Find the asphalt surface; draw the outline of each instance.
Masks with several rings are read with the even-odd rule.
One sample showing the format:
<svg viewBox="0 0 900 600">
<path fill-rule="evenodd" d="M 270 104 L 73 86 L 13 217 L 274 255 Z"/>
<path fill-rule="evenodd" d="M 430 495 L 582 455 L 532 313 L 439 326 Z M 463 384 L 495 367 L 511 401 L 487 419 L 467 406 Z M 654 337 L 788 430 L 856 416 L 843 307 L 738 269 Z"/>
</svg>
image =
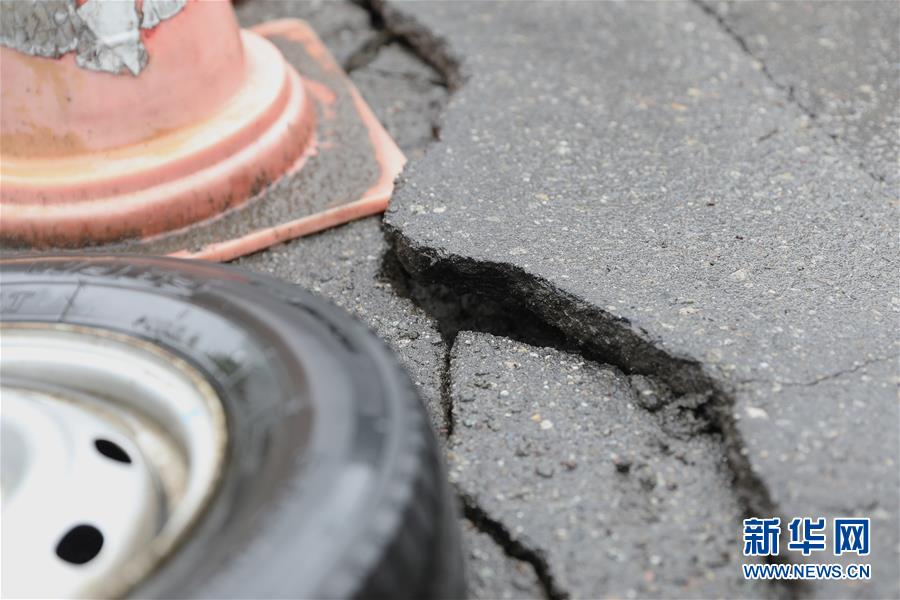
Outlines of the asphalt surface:
<svg viewBox="0 0 900 600">
<path fill-rule="evenodd" d="M 671 398 L 642 376 L 627 376 L 614 367 L 592 363 L 584 358 L 485 334 L 465 332 L 456 337 L 451 360 L 452 391 L 457 423 L 448 446 L 450 480 L 527 547 L 543 549 L 554 579 L 553 588 L 579 598 L 596 597 L 599 590 L 606 597 L 767 597 L 773 594 L 762 585 L 749 585 L 735 577 L 742 563 L 740 533 L 734 525 L 741 517 L 741 506 L 733 491 L 719 434 L 703 433 L 702 425 L 686 429 Z"/>
<path fill-rule="evenodd" d="M 900 13 L 895 2 L 865 1 L 858 3 L 832 2 L 780 2 L 757 6 L 736 2 L 708 3 L 711 9 L 767 71 L 768 76 L 789 95 L 827 134 L 846 147 L 861 169 L 879 180 L 890 180 L 895 186 L 900 178 L 896 135 L 900 124 L 900 53 L 897 40 L 900 29 Z"/>
<path fill-rule="evenodd" d="M 445 44 L 422 50 L 452 52 L 466 81 L 445 109 L 440 143 L 406 169 L 386 220 L 397 253 L 416 279 L 441 279 L 513 299 L 582 345 L 585 352 L 632 372 L 654 375 L 679 394 L 702 393 L 724 437 L 736 489 L 749 513 L 794 516 L 870 515 L 879 533 L 872 559 L 879 576 L 864 584 L 821 584 L 816 595 L 898 595 L 898 437 L 896 301 L 896 186 L 872 177 L 850 153 L 767 76 L 766 70 L 714 16 L 694 4 L 535 4 L 527 6 L 416 3 L 399 7 L 398 26 L 409 26 L 409 18 Z M 896 143 L 896 133 L 884 122 L 881 136 Z"/>
<path fill-rule="evenodd" d="M 462 525 L 464 538 L 467 544 L 468 584 L 470 597 L 481 600 L 514 600 L 522 598 L 539 598 L 543 596 L 543 588 L 530 564 L 507 556 L 490 535 L 482 532 L 471 522 L 465 521 Z"/>
<path fill-rule="evenodd" d="M 308 18 L 410 158 L 382 229 L 378 218 L 367 219 L 239 261 L 314 289 L 362 318 L 398 353 L 422 392 L 436 427 L 447 436 L 448 460 L 465 508 L 471 594 L 476 597 L 663 596 L 900 597 L 897 359 L 897 66 L 900 62 L 896 3 L 833 3 L 811 12 L 809 5 L 649 3 L 408 3 L 377 5 L 373 15 L 351 4 L 244 1 L 238 9 L 244 23 L 282 15 Z M 746 516 L 872 517 L 872 581 L 746 586 L 739 575 L 741 519 Z M 840 559 L 781 552 L 783 560 L 836 562 Z"/>
</svg>

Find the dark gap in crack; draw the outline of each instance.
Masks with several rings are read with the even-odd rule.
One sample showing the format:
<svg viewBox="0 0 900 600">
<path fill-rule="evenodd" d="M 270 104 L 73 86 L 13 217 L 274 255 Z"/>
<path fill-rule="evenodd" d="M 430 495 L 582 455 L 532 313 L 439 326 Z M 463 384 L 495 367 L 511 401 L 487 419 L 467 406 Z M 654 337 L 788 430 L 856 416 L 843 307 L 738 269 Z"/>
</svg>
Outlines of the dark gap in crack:
<svg viewBox="0 0 900 600">
<path fill-rule="evenodd" d="M 396 44 L 402 47 L 422 63 L 434 70 L 435 76 L 427 79 L 429 84 L 442 87 L 451 95 L 461 84 L 462 78 L 459 73 L 459 64 L 446 50 L 446 45 L 412 20 L 378 0 L 350 0 L 368 12 L 371 26 L 376 33 L 359 48 L 345 61 L 344 70 L 349 74 L 371 64 L 385 47 Z M 429 125 L 431 142 L 439 140 L 442 127 L 440 116 L 448 98 L 444 98 L 437 115 L 431 119 Z M 381 73 L 385 76 L 396 76 L 396 74 Z"/>
<path fill-rule="evenodd" d="M 409 299 L 437 321 L 439 330 L 445 341 L 450 346 L 460 331 L 476 331 L 509 338 L 538 347 L 550 347 L 576 354 L 581 350 L 561 330 L 551 325 L 528 309 L 512 303 L 503 298 L 496 299 L 477 289 L 461 289 L 442 281 L 422 282 L 412 277 L 393 251 L 383 253 L 379 276 L 390 284 L 399 296 Z M 609 362 L 593 356 L 591 360 Z"/>
<path fill-rule="evenodd" d="M 445 41 L 437 37 L 411 17 L 389 5 L 385 0 L 355 0 L 357 4 L 369 11 L 374 25 L 388 31 L 417 56 L 436 71 L 442 78 L 445 86 L 451 93 L 460 88 L 463 83 L 459 62 L 449 50 Z"/>
<path fill-rule="evenodd" d="M 407 72 L 396 72 L 388 70 L 375 68 L 371 68 L 370 72 L 385 78 L 389 79 L 413 81 L 421 81 L 434 86 L 441 87 L 446 89 L 446 83 L 442 77 L 436 73 L 434 77 L 422 77 L 421 75 Z M 407 46 L 403 45 L 404 49 Z"/>
<path fill-rule="evenodd" d="M 778 511 L 765 484 L 757 476 L 744 452 L 745 445 L 734 417 L 734 398 L 694 361 L 669 355 L 645 339 L 646 334 L 625 320 L 617 318 L 510 264 L 479 261 L 465 257 L 437 255 L 428 248 L 414 246 L 400 231 L 384 225 L 389 247 L 382 260 L 381 276 L 391 283 L 396 293 L 410 299 L 436 320 L 444 338 L 454 339 L 458 331 L 469 330 L 503 336 L 537 347 L 548 347 L 581 356 L 587 360 L 612 365 L 630 375 L 642 375 L 673 394 L 669 409 L 685 415 L 681 418 L 692 430 L 692 435 L 713 435 L 722 440 L 733 481 L 733 490 L 742 508 L 743 518 L 777 515 Z M 770 582 L 777 597 L 794 598 L 803 596 L 808 584 L 787 580 Z M 783 543 L 782 554 L 766 562 L 792 563 Z"/>
<path fill-rule="evenodd" d="M 467 495 L 457 491 L 465 518 L 471 522 L 475 528 L 492 538 L 495 543 L 503 550 L 506 555 L 524 562 L 531 566 L 548 600 L 563 600 L 569 597 L 568 592 L 559 588 L 552 574 L 548 563 L 543 553 L 539 550 L 531 548 L 518 539 L 514 538 L 508 529 L 501 522 L 494 519 L 481 508 L 474 499 Z"/>
<path fill-rule="evenodd" d="M 392 44 L 398 44 L 408 51 L 423 63 L 433 68 L 438 77 L 428 80 L 431 84 L 443 87 L 451 92 L 459 86 L 452 84 L 459 79 L 457 62 L 448 56 L 440 57 L 437 48 L 438 43 L 432 40 L 425 30 L 387 7 L 380 0 L 349 0 L 368 12 L 374 35 L 367 40 L 348 57 L 342 67 L 349 74 L 372 63 L 383 48 Z M 386 14 L 391 15 L 391 22 L 386 18 Z"/>
<path fill-rule="evenodd" d="M 727 23 L 725 18 L 706 0 L 691 0 L 700 10 L 714 20 L 719 26 L 739 47 L 744 54 L 759 64 L 762 74 L 776 89 L 780 90 L 785 94 L 787 101 L 795 106 L 813 123 L 819 123 L 818 114 L 798 99 L 792 85 L 779 83 L 768 68 L 765 62 L 753 52 L 745 38 Z M 816 127 L 835 143 L 848 160 L 855 158 L 852 150 L 845 147 L 839 135 L 828 131 L 820 126 Z M 886 179 L 883 175 L 869 170 L 863 162 L 855 160 L 855 166 L 878 183 L 885 183 Z"/>
<path fill-rule="evenodd" d="M 444 335 L 445 350 L 440 378 L 440 395 L 441 407 L 443 411 L 444 426 L 446 433 L 446 438 L 449 439 L 453 434 L 455 427 L 455 412 L 453 407 L 452 394 L 451 359 L 451 354 L 456 340 L 456 336 L 449 338 Z"/>
<path fill-rule="evenodd" d="M 374 34 L 369 38 L 348 57 L 342 66 L 345 72 L 349 75 L 358 69 L 366 67 L 374 61 L 381 49 L 397 40 L 391 33 L 384 30 L 376 30 Z"/>
</svg>

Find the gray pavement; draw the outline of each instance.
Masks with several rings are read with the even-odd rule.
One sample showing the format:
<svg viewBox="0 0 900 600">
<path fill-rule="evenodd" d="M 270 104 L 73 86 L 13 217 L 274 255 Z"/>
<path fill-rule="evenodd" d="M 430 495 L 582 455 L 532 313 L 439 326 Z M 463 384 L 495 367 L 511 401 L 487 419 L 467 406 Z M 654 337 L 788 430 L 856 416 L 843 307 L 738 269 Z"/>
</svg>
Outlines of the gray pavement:
<svg viewBox="0 0 900 600">
<path fill-rule="evenodd" d="M 476 597 L 704 596 L 900 597 L 900 439 L 897 391 L 897 221 L 896 38 L 890 34 L 899 4 L 833 3 L 811 12 L 806 5 L 661 3 L 377 3 L 375 20 L 365 21 L 355 5 L 244 1 L 239 10 L 245 23 L 270 13 L 308 18 L 352 71 L 351 76 L 410 158 L 386 220 L 387 242 L 374 218 L 284 245 L 240 262 L 310 287 L 360 316 L 396 350 L 420 387 L 437 428 L 448 434 L 448 463 L 465 504 L 471 594 Z M 871 516 L 873 579 L 869 582 L 743 586 L 739 571 L 740 518 L 751 516 Z"/>
<path fill-rule="evenodd" d="M 774 595 L 764 584 L 749 585 L 735 577 L 742 561 L 739 529 L 735 527 L 743 512 L 733 491 L 719 434 L 670 427 L 679 408 L 644 376 L 627 376 L 614 367 L 592 363 L 581 357 L 485 334 L 465 332 L 456 337 L 451 362 L 452 391 L 457 423 L 448 446 L 450 478 L 464 494 L 507 528 L 512 538 L 545 552 L 555 588 L 577 597 L 766 597 Z"/>
<path fill-rule="evenodd" d="M 470 598 L 481 600 L 512 600 L 524 598 L 540 598 L 543 594 L 542 587 L 530 565 L 522 561 L 510 559 L 489 535 L 482 532 L 468 520 L 462 524 L 464 540 L 467 546 L 467 559 L 469 567 L 467 574 Z"/>
<path fill-rule="evenodd" d="M 654 375 L 679 394 L 703 393 L 723 435 L 735 484 L 748 512 L 796 516 L 871 515 L 880 537 L 871 557 L 879 576 L 862 585 L 823 584 L 815 594 L 898 596 L 898 406 L 896 394 L 896 187 L 876 180 L 775 84 L 722 24 L 696 4 L 645 4 L 503 4 L 413 3 L 400 6 L 403 27 L 413 19 L 459 61 L 466 82 L 447 104 L 440 143 L 406 169 L 386 219 L 398 255 L 415 277 L 472 286 L 491 279 L 490 293 L 511 297 L 583 345 L 585 351 L 630 372 Z M 896 144 L 896 132 L 885 122 L 880 135 Z"/>
<path fill-rule="evenodd" d="M 768 76 L 790 95 L 817 124 L 840 144 L 844 145 L 860 167 L 878 180 L 887 180 L 896 186 L 900 180 L 897 135 L 900 125 L 900 10 L 894 0 L 851 2 L 835 0 L 757 3 L 735 2 L 709 3 L 710 7 L 732 33 L 765 68 Z"/>
</svg>

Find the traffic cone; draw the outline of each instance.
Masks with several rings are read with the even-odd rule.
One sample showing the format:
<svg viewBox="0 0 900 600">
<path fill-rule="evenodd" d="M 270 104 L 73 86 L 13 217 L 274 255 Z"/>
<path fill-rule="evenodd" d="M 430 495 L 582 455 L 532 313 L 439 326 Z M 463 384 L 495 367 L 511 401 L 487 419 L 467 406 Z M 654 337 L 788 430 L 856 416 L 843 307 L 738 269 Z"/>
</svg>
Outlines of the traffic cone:
<svg viewBox="0 0 900 600">
<path fill-rule="evenodd" d="M 6 245 L 35 248 L 92 246 L 129 239 L 146 239 L 209 219 L 246 202 L 279 177 L 297 171 L 316 150 L 316 109 L 302 78 L 270 41 L 256 33 L 240 29 L 228 0 L 23 0 L 5 5 L 0 30 L 0 130 L 0 235 Z M 390 180 L 402 165 L 402 155 L 393 146 Z"/>
</svg>

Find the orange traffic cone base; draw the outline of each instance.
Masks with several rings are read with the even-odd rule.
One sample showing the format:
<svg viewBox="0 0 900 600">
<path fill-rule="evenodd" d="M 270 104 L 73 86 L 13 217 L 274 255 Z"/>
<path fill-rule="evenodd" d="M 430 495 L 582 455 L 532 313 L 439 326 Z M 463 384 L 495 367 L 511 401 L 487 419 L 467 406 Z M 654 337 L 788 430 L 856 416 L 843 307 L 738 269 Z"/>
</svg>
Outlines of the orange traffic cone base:
<svg viewBox="0 0 900 600">
<path fill-rule="evenodd" d="M 248 77 L 243 87 L 215 116 L 190 127 L 123 150 L 104 151 L 101 177 L 91 170 L 92 157 L 2 157 L 3 194 L 0 236 L 3 251 L 62 248 L 165 254 L 217 260 L 228 260 L 363 216 L 381 212 L 387 207 L 395 178 L 406 160 L 345 74 L 309 26 L 297 19 L 268 22 L 242 34 Z M 277 46 L 290 68 L 277 56 Z"/>
</svg>

